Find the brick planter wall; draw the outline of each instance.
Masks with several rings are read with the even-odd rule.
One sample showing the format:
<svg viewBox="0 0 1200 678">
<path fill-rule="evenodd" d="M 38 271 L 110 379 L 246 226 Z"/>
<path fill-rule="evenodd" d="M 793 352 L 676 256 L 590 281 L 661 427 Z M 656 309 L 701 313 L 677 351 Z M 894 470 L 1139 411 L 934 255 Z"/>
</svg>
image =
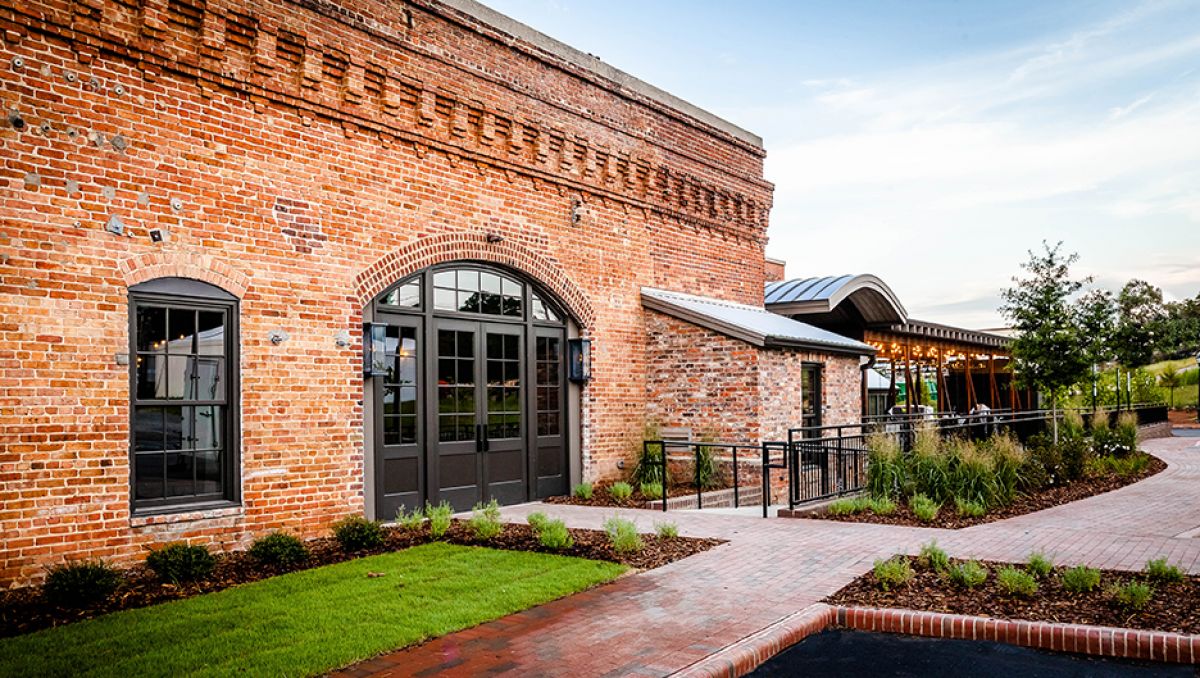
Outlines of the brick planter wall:
<svg viewBox="0 0 1200 678">
<path fill-rule="evenodd" d="M 526 272 L 559 297 L 594 343 L 594 378 L 583 394 L 583 470 L 588 479 L 611 477 L 641 431 L 646 397 L 645 326 L 638 290 L 647 285 L 759 304 L 763 287 L 763 247 L 772 187 L 762 179 L 763 151 L 755 139 L 510 35 L 450 6 L 430 0 L 260 3 L 87 0 L 29 0 L 0 6 L 0 96 L 14 120 L 0 125 L 5 200 L 0 205 L 0 531 L 0 585 L 35 581 L 49 564 L 86 556 L 128 563 L 167 539 L 186 539 L 228 548 L 280 527 L 310 537 L 366 503 L 360 333 L 364 303 L 403 274 L 439 262 L 468 259 L 492 262 Z M 242 503 L 238 508 L 136 518 L 129 511 L 129 372 L 115 357 L 128 351 L 127 286 L 163 275 L 209 280 L 240 298 Z M 268 337 L 277 329 L 291 337 L 277 346 Z"/>
<path fill-rule="evenodd" d="M 935 638 L 993 641 L 1053 651 L 1171 663 L 1200 664 L 1200 636 L 1165 632 L 1002 619 L 906 610 L 833 606 L 817 603 L 785 618 L 765 629 L 718 651 L 674 675 L 689 678 L 732 678 L 748 674 L 771 658 L 811 635 L 832 627 L 838 627 L 871 632 L 894 633 Z"/>
</svg>

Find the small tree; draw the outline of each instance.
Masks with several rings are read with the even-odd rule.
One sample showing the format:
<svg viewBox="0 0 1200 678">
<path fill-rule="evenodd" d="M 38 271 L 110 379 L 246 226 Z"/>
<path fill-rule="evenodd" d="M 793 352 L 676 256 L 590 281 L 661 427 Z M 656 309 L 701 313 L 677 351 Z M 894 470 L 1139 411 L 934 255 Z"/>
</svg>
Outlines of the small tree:
<svg viewBox="0 0 1200 678">
<path fill-rule="evenodd" d="M 1119 363 L 1130 370 L 1152 362 L 1155 349 L 1164 334 L 1166 317 L 1161 290 L 1144 281 L 1135 279 L 1128 282 L 1116 297 L 1117 319 L 1111 343 L 1113 354 Z"/>
<path fill-rule="evenodd" d="M 1093 390 L 1098 389 L 1099 376 L 1096 367 L 1112 360 L 1113 356 L 1111 342 L 1116 322 L 1116 304 L 1112 294 L 1106 290 L 1092 290 L 1078 299 L 1075 305 L 1076 315 L 1085 353 L 1093 368 L 1089 378 L 1089 384 Z"/>
<path fill-rule="evenodd" d="M 1182 380 L 1178 372 L 1177 372 L 1169 366 L 1159 377 L 1159 384 L 1169 390 L 1169 407 L 1174 410 L 1174 393 L 1175 389 L 1182 385 Z"/>
<path fill-rule="evenodd" d="M 1090 367 L 1087 341 L 1080 330 L 1080 314 L 1072 299 L 1088 280 L 1073 280 L 1070 275 L 1070 266 L 1078 260 L 1078 254 L 1061 254 L 1061 242 L 1052 247 L 1043 241 L 1044 254 L 1029 253 L 1030 259 L 1021 266 L 1030 276 L 1025 279 L 1014 277 L 1015 286 L 1002 291 L 1003 304 L 999 310 L 1009 321 L 1016 332 L 1011 348 L 1017 367 L 1017 378 L 1022 385 L 1036 388 L 1049 394 L 1052 402 L 1054 440 L 1058 439 L 1057 404 L 1064 391 L 1084 378 Z"/>
</svg>

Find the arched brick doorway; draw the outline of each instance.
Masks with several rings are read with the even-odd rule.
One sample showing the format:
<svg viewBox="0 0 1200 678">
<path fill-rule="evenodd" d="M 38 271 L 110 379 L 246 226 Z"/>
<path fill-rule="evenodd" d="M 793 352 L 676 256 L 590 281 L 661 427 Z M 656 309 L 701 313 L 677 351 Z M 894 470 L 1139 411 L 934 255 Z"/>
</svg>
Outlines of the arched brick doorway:
<svg viewBox="0 0 1200 678">
<path fill-rule="evenodd" d="M 391 519 L 400 506 L 414 507 L 446 500 L 460 511 L 492 498 L 506 505 L 567 492 L 569 429 L 578 423 L 569 415 L 565 360 L 569 318 L 564 305 L 539 281 L 496 263 L 476 261 L 455 261 L 427 267 L 398 280 L 375 297 L 366 311 L 374 324 L 383 326 L 386 339 L 382 373 L 369 379 L 366 395 L 372 400 L 366 430 L 372 441 L 373 501 L 376 518 Z"/>
</svg>

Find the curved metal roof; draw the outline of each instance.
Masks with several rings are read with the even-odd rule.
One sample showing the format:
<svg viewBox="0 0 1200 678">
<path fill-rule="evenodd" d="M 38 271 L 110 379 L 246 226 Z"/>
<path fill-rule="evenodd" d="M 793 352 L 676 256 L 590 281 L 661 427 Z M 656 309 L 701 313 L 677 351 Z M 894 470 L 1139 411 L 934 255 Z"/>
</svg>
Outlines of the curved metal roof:
<svg viewBox="0 0 1200 678">
<path fill-rule="evenodd" d="M 765 290 L 765 305 L 773 312 L 788 314 L 830 313 L 841 303 L 848 300 L 856 307 L 867 323 L 902 323 L 907 321 L 907 313 L 894 292 L 877 276 L 868 274 L 816 277 L 767 283 Z"/>
</svg>

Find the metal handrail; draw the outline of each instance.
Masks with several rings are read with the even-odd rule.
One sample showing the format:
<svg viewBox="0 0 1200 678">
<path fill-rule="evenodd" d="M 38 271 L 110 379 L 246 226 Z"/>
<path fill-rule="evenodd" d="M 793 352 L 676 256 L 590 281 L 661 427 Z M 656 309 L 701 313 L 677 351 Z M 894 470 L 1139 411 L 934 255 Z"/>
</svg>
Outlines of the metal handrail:
<svg viewBox="0 0 1200 678">
<path fill-rule="evenodd" d="M 648 455 L 650 446 L 657 446 L 660 451 L 660 464 L 663 489 L 662 498 L 662 511 L 667 512 L 668 494 L 668 461 L 672 456 L 669 452 L 669 448 L 673 447 L 677 448 L 682 447 L 690 449 L 693 453 L 693 467 L 695 472 L 694 485 L 696 489 L 697 509 L 703 508 L 703 489 L 701 485 L 701 470 L 700 457 L 702 448 L 712 448 L 730 451 L 730 457 L 724 458 L 713 455 L 713 459 L 722 461 L 731 460 L 732 464 L 734 499 L 734 508 L 740 508 L 740 488 L 739 467 L 743 461 L 739 461 L 738 450 L 759 450 L 760 446 L 756 444 L 720 442 L 716 441 L 691 441 L 665 440 L 643 441 L 643 454 Z M 688 458 L 675 455 L 675 459 Z"/>
</svg>

